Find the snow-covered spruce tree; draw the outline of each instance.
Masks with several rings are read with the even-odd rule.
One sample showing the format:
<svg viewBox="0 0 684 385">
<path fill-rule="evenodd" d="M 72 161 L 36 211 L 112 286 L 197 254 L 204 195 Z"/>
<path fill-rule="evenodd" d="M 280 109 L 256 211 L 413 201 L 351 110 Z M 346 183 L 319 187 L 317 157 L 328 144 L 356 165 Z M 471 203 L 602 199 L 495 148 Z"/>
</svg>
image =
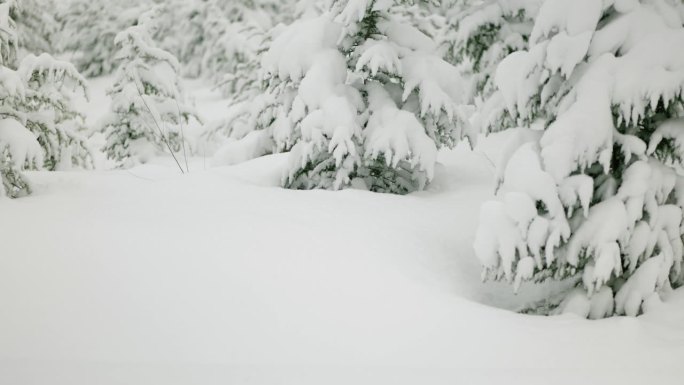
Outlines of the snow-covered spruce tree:
<svg viewBox="0 0 684 385">
<path fill-rule="evenodd" d="M 196 1 L 174 0 L 164 5 L 169 11 L 165 12 L 165 17 L 158 18 L 157 23 L 158 27 L 152 35 L 153 39 L 159 42 L 159 47 L 173 54 L 182 65 L 181 70 L 183 76 L 194 78 L 202 76 L 202 63 L 204 55 L 213 42 L 207 37 L 215 31 L 207 31 L 206 26 L 216 27 L 210 23 L 206 23 L 213 18 L 222 16 L 216 14 L 217 4 L 216 0 L 204 0 Z M 230 0 L 224 3 L 231 3 Z"/>
<path fill-rule="evenodd" d="M 436 54 L 436 43 L 405 20 L 397 10 L 406 4 L 367 0 L 333 1 L 330 11 L 316 17 L 304 18 L 287 27 L 273 42 L 263 59 L 268 88 L 264 97 L 255 99 L 254 106 L 259 113 L 251 115 L 258 129 L 244 138 L 270 149 L 263 152 L 290 150 L 289 171 L 283 182 L 285 187 L 298 189 L 341 189 L 351 185 L 375 191 L 401 193 L 422 189 L 433 176 L 437 147 L 454 145 L 461 135 L 457 122 L 460 87 L 458 72 Z"/>
<path fill-rule="evenodd" d="M 25 126 L 25 115 L 21 111 L 21 107 L 24 97 L 24 84 L 18 73 L 11 68 L 15 65 L 18 40 L 16 32 L 16 25 L 11 15 L 16 4 L 13 0 L 0 0 L 0 177 L 3 187 L 0 191 L 0 196 L 18 197 L 30 193 L 30 187 L 21 174 L 21 169 L 32 168 L 39 168 L 43 162 L 41 148 L 36 138 Z"/>
<path fill-rule="evenodd" d="M 268 31 L 272 28 L 275 18 L 264 10 L 275 13 L 278 7 L 270 1 L 245 0 L 218 4 L 212 2 L 208 3 L 209 10 L 204 28 L 205 32 L 204 37 L 210 43 L 203 55 L 201 65 L 202 73 L 213 81 L 225 96 L 237 101 L 247 100 L 255 95 L 260 89 L 259 73 L 260 63 L 260 53 L 267 48 Z"/>
<path fill-rule="evenodd" d="M 554 312 L 572 312 L 592 319 L 618 314 L 637 315 L 659 301 L 661 294 L 682 283 L 682 210 L 684 203 L 684 99 L 684 32 L 684 6 L 679 0 L 585 1 L 545 0 L 540 9 L 530 36 L 527 50 L 515 52 L 505 58 L 496 70 L 495 79 L 511 119 L 517 123 L 515 145 L 503 155 L 501 199 L 483 204 L 474 247 L 488 277 L 511 281 L 516 289 L 525 280 L 574 279 L 578 284 L 560 303 Z"/>
<path fill-rule="evenodd" d="M 135 24 L 141 11 L 149 7 L 149 1 L 131 0 L 71 0 L 67 7 L 60 11 L 56 17 L 62 28 L 56 48 L 58 52 L 70 53 L 70 60 L 84 76 L 90 77 L 103 75 L 111 73 L 117 67 L 114 58 L 117 50 L 114 40 L 117 33 Z"/>
<path fill-rule="evenodd" d="M 92 151 L 85 137 L 82 133 L 85 129 L 84 116 L 74 109 L 72 99 L 75 92 L 80 91 L 87 96 L 86 80 L 79 74 L 71 63 L 57 60 L 47 54 L 35 55 L 29 54 L 20 63 L 18 71 L 25 85 L 25 96 L 20 106 L 26 120 L 26 127 L 36 135 L 44 153 L 44 167 L 50 170 L 71 168 L 71 166 L 88 167 L 94 167 Z"/>
<path fill-rule="evenodd" d="M 152 38 L 160 42 L 160 47 L 174 54 L 182 65 L 183 75 L 190 77 L 205 77 L 217 83 L 227 96 L 243 95 L 242 89 L 249 88 L 256 82 L 258 70 L 257 52 L 261 50 L 269 29 L 279 22 L 287 19 L 288 12 L 284 11 L 294 1 L 272 0 L 205 0 L 194 2 L 183 0 L 164 1 L 167 10 L 163 18 L 159 20 L 160 27 Z"/>
<path fill-rule="evenodd" d="M 496 86 L 493 79 L 498 64 L 509 54 L 526 47 L 541 0 L 488 0 L 484 1 L 454 0 L 455 4 L 451 5 L 447 11 L 447 32 L 441 39 L 447 61 L 456 64 L 463 73 L 471 82 L 468 94 L 468 103 L 475 106 L 476 114 L 470 119 L 479 131 L 497 131 L 513 124 L 507 117 L 504 104 L 500 94 L 496 93 Z"/>
<path fill-rule="evenodd" d="M 426 0 L 418 1 L 406 1 L 401 7 L 396 7 L 397 14 L 396 15 L 397 21 L 410 24 L 432 39 L 439 45 L 442 39 L 442 35 L 447 28 L 446 11 L 452 5 L 446 5 L 455 1 L 462 1 L 464 0 L 441 1 Z"/>
<path fill-rule="evenodd" d="M 54 45 L 53 41 L 59 29 L 58 24 L 54 16 L 57 5 L 54 0 L 20 0 L 14 10 L 12 16 L 17 25 L 18 35 L 18 46 L 21 51 L 36 54 L 46 52 L 51 54 L 54 50 Z"/>
<path fill-rule="evenodd" d="M 117 35 L 115 41 L 119 49 L 116 59 L 120 64 L 117 70 L 114 86 L 108 91 L 112 98 L 110 113 L 102 119 L 101 126 L 106 136 L 106 142 L 104 150 L 109 158 L 114 160 L 121 166 L 128 167 L 140 162 L 144 162 L 155 153 L 167 151 L 173 154 L 184 148 L 182 127 L 187 125 L 191 118 L 199 119 L 193 108 L 184 103 L 184 98 L 180 89 L 178 73 L 180 67 L 176 58 L 168 52 L 156 47 L 150 36 L 154 31 L 156 14 L 160 8 L 154 8 L 141 16 L 136 25 L 128 28 Z"/>
<path fill-rule="evenodd" d="M 261 62 L 263 54 L 267 51 L 275 36 L 279 35 L 285 24 L 301 18 L 320 15 L 321 9 L 325 4 L 317 0 L 259 0 L 257 1 L 237 1 L 227 6 L 223 3 L 223 14 L 230 17 L 212 17 L 211 20 L 222 27 L 207 28 L 215 43 L 211 45 L 205 54 L 202 66 L 206 77 L 213 78 L 215 83 L 230 100 L 228 108 L 224 116 L 208 123 L 202 136 L 205 148 L 213 152 L 214 148 L 221 148 L 218 155 L 221 163 L 233 163 L 263 155 L 273 149 L 272 140 L 261 141 L 254 135 L 239 144 L 235 142 L 269 124 L 268 114 L 276 107 L 276 101 L 269 92 L 265 92 Z"/>
</svg>

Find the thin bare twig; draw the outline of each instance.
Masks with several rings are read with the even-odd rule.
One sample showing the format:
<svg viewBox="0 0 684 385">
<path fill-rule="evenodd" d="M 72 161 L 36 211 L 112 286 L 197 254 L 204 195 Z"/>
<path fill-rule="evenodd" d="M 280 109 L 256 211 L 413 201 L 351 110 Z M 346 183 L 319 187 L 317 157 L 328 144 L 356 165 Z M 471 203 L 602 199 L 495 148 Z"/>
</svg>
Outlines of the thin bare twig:
<svg viewBox="0 0 684 385">
<path fill-rule="evenodd" d="M 164 133 L 147 102 L 144 98 L 142 93 L 138 87 L 138 83 L 135 83 L 136 89 L 140 97 L 151 116 L 156 126 L 163 141 L 166 145 L 182 174 L 185 173 L 180 163 L 174 153 L 170 145 L 168 140 L 164 134 Z"/>
<path fill-rule="evenodd" d="M 478 153 L 489 163 L 490 167 L 493 171 L 495 171 L 497 170 L 497 166 L 495 164 L 487 154 L 482 150 L 478 151 L 475 152 Z"/>
<path fill-rule="evenodd" d="M 175 98 L 174 100 L 178 111 L 178 118 L 180 127 L 182 144 L 183 153 L 186 167 L 186 170 L 189 174 L 189 167 L 186 149 L 184 134 L 183 123 L 183 119 L 178 102 Z"/>
</svg>

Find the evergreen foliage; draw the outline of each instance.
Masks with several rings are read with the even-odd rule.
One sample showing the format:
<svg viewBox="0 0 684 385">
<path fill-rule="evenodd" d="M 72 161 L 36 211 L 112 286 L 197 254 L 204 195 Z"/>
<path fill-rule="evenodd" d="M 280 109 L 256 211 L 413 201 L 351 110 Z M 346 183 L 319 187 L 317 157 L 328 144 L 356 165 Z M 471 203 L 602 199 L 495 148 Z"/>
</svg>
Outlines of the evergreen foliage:
<svg viewBox="0 0 684 385">
<path fill-rule="evenodd" d="M 407 17 L 406 6 L 413 6 L 413 2 L 334 1 L 329 11 L 300 18 L 280 33 L 263 57 L 266 90 L 247 107 L 247 128 L 242 130 L 249 155 L 290 150 L 289 171 L 283 182 L 285 187 L 299 189 L 339 189 L 351 186 L 382 192 L 405 193 L 422 189 L 433 176 L 437 149 L 443 146 L 452 147 L 463 134 L 459 123 L 461 86 L 459 73 L 436 54 L 436 42 L 413 25 L 415 18 Z M 235 150 L 240 146 L 230 142 L 229 149 Z"/>
<path fill-rule="evenodd" d="M 476 129 L 483 132 L 499 131 L 514 125 L 508 118 L 500 94 L 496 93 L 497 88 L 493 78 L 499 63 L 510 53 L 526 48 L 527 44 L 541 0 L 489 0 L 482 2 L 456 1 L 447 12 L 448 28 L 442 43 L 447 61 L 457 64 L 466 77 L 470 79 L 468 102 L 474 106 L 474 115 L 471 120 Z"/>
<path fill-rule="evenodd" d="M 15 22 L 11 16 L 15 12 L 16 2 L 12 0 L 0 1 L 0 177 L 3 187 L 0 191 L 0 195 L 5 195 L 11 197 L 18 197 L 30 193 L 30 187 L 21 173 L 21 169 L 39 168 L 43 160 L 40 146 L 36 138 L 25 126 L 25 115 L 22 111 L 21 106 L 25 96 L 25 89 L 21 77 L 13 68 L 15 64 L 18 41 Z"/>
<path fill-rule="evenodd" d="M 44 167 L 49 170 L 62 169 L 67 169 L 75 166 L 89 168 L 94 167 L 93 153 L 83 133 L 86 131 L 84 115 L 74 109 L 72 99 L 78 90 L 87 96 L 87 88 L 86 81 L 76 70 L 72 64 L 54 59 L 48 53 L 37 56 L 30 54 L 19 65 L 18 72 L 25 84 L 25 96 L 21 104 L 26 121 L 26 127 L 37 136 L 39 142 L 44 152 Z"/>
<path fill-rule="evenodd" d="M 55 18 L 55 9 L 58 7 L 54 0 L 21 0 L 13 10 L 12 18 L 16 21 L 18 36 L 18 46 L 21 51 L 37 54 L 42 53 L 50 53 L 54 52 L 54 41 L 59 29 L 58 24 Z"/>
<path fill-rule="evenodd" d="M 116 70 L 115 56 L 117 49 L 114 39 L 119 32 L 136 23 L 139 15 L 145 9 L 149 8 L 149 2 L 132 0 L 103 1 L 83 0 L 71 0 L 67 6 L 58 12 L 56 18 L 60 25 L 61 32 L 59 40 L 55 47 L 58 52 L 64 52 L 70 55 L 69 59 L 84 76 L 91 77 L 109 74 Z"/>
<path fill-rule="evenodd" d="M 180 89 L 178 73 L 180 66 L 176 58 L 168 52 L 156 47 L 151 37 L 157 27 L 155 18 L 161 8 L 154 8 L 141 16 L 137 24 L 117 34 L 115 42 L 119 48 L 116 59 L 120 62 L 113 86 L 109 91 L 112 100 L 110 112 L 100 123 L 107 139 L 104 150 L 109 158 L 115 160 L 119 166 L 129 167 L 137 163 L 146 161 L 156 153 L 166 151 L 174 153 L 184 150 L 183 129 L 191 118 L 199 119 L 194 109 L 184 103 L 184 98 Z"/>
<path fill-rule="evenodd" d="M 679 1 L 653 1 L 611 2 L 545 0 L 539 9 L 526 49 L 509 54 L 499 65 L 494 77 L 509 120 L 516 125 L 513 142 L 504 155 L 499 171 L 502 181 L 499 201 L 487 202 L 482 208 L 475 249 L 488 277 L 512 282 L 516 288 L 525 280 L 573 279 L 578 286 L 566 295 L 554 312 L 571 312 L 590 318 L 599 318 L 616 314 L 636 315 L 660 299 L 659 295 L 682 283 L 682 210 L 684 203 L 682 185 L 682 134 L 684 130 L 684 58 L 682 51 L 673 48 L 684 46 L 684 9 Z"/>
</svg>

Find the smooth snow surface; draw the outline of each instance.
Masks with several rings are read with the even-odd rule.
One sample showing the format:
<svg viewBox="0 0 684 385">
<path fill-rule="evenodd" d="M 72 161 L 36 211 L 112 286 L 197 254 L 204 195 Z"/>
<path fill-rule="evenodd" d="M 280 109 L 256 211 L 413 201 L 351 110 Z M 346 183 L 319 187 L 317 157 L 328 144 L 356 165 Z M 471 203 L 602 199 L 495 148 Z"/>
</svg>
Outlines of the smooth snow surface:
<svg viewBox="0 0 684 385">
<path fill-rule="evenodd" d="M 277 188 L 288 163 L 287 154 L 264 157 L 234 166 L 210 168 L 211 161 L 200 156 L 190 160 L 190 174 L 181 175 L 171 159 L 162 159 L 125 171 L 28 172 L 35 194 L 18 200 L 0 199 L 0 379 L 0 385 L 87 385 L 342 384 L 346 385 L 421 384 L 680 384 L 681 358 L 684 354 L 684 291 L 675 291 L 664 302 L 650 301 L 647 316 L 589 321 L 575 316 L 537 317 L 510 312 L 561 290 L 557 285 L 533 286 L 523 282 L 515 296 L 507 283 L 479 282 L 481 267 L 472 249 L 480 205 L 493 197 L 495 174 L 501 140 L 494 137 L 481 143 L 481 152 L 471 152 L 461 145 L 456 151 L 439 154 L 434 179 L 426 191 L 403 197 L 359 191 L 294 191 Z M 102 89 L 111 79 L 94 79 L 88 121 L 93 122 L 109 102 Z M 194 93 L 201 114 L 212 120 L 223 106 L 214 93 L 201 89 Z"/>
<path fill-rule="evenodd" d="M 493 174 L 483 156 L 461 149 L 443 155 L 430 190 L 404 197 L 357 191 L 289 191 L 276 187 L 286 160 L 282 155 L 262 158 L 236 166 L 203 170 L 201 158 L 193 160 L 192 174 L 181 176 L 167 160 L 125 171 L 29 173 L 36 193 L 25 199 L 0 201 L 3 253 L 0 257 L 0 384 L 98 385 L 117 384 L 336 384 L 528 383 L 637 383 L 662 377 L 663 383 L 674 384 L 684 348 L 684 292 L 678 291 L 643 317 L 589 321 L 571 316 L 539 317 L 517 314 L 486 305 L 515 308 L 545 293 L 524 284 L 516 298 L 507 285 L 479 282 L 479 267 L 471 249 L 479 203 L 491 197 Z"/>
</svg>

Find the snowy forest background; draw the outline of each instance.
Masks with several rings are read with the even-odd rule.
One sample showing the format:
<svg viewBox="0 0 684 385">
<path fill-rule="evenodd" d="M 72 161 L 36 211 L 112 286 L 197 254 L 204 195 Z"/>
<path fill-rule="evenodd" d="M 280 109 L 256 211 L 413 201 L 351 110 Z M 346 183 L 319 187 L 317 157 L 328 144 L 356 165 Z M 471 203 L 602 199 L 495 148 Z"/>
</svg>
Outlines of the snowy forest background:
<svg viewBox="0 0 684 385">
<path fill-rule="evenodd" d="M 550 383 L 643 383 L 657 378 L 663 383 L 681 383 L 676 371 L 684 349 L 684 91 L 684 2 L 675 0 L 0 0 L 0 283 L 0 384 L 226 383 L 454 383 Z"/>
</svg>

